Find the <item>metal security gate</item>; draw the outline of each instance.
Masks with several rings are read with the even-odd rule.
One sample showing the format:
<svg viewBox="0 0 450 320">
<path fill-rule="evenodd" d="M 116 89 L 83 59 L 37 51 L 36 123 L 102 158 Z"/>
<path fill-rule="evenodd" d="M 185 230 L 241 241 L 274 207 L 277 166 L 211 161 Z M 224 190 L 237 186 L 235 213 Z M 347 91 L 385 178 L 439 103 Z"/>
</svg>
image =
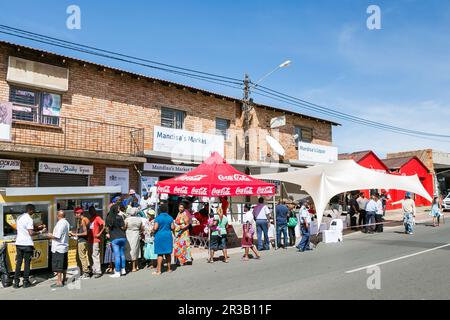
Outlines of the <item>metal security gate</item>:
<svg viewBox="0 0 450 320">
<path fill-rule="evenodd" d="M 65 174 L 43 173 L 39 173 L 38 180 L 38 187 L 78 187 L 89 186 L 89 175 L 77 175 Z"/>
<path fill-rule="evenodd" d="M 4 170 L 0 170 L 0 187 L 8 187 L 8 181 L 9 171 Z"/>
</svg>

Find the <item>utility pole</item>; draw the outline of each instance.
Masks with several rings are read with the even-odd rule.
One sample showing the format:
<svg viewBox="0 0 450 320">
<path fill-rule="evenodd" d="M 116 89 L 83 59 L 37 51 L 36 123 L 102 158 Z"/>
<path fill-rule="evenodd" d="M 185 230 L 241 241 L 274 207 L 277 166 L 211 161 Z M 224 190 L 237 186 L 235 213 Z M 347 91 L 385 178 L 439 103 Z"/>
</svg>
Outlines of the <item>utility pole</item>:
<svg viewBox="0 0 450 320">
<path fill-rule="evenodd" d="M 250 113 L 252 106 L 251 107 L 250 94 L 250 80 L 248 74 L 245 74 L 244 83 L 244 89 L 242 109 L 244 116 L 243 124 L 244 134 L 244 148 L 245 160 L 248 161 L 250 160 L 249 139 L 250 117 Z"/>
</svg>

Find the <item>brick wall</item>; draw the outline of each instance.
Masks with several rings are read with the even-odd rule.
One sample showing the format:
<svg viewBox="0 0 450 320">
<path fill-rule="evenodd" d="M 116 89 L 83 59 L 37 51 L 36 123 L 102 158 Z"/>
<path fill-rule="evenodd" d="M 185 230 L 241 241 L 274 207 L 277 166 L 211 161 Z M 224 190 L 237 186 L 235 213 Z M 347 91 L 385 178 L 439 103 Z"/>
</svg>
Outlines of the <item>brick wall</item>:
<svg viewBox="0 0 450 320">
<path fill-rule="evenodd" d="M 136 77 L 90 64 L 84 64 L 74 61 L 62 62 L 62 58 L 41 56 L 29 50 L 22 50 L 18 52 L 12 47 L 0 43 L 0 101 L 8 101 L 9 87 L 5 80 L 7 68 L 8 54 L 36 61 L 61 65 L 69 68 L 69 91 L 63 94 L 61 116 L 66 117 L 145 129 L 144 150 L 153 150 L 153 127 L 161 124 L 161 107 L 168 107 L 186 111 L 184 130 L 203 132 L 215 134 L 215 117 L 230 119 L 230 137 L 225 144 L 225 156 L 230 159 L 244 159 L 244 151 L 242 120 L 242 113 L 238 103 L 188 89 L 180 88 L 154 80 Z M 287 127 L 271 132 L 286 149 L 286 159 L 297 159 L 297 152 L 293 141 L 294 125 L 298 125 L 313 128 L 314 143 L 330 145 L 332 133 L 330 124 L 307 119 L 287 114 Z M 259 160 L 260 150 L 266 153 L 271 150 L 264 144 L 271 117 L 282 116 L 282 112 L 257 107 L 253 112 L 251 139 L 251 160 Z M 37 145 L 44 145 L 50 141 L 59 147 L 65 142 L 61 138 L 62 132 L 54 129 L 42 127 L 38 129 L 33 126 L 15 124 L 14 135 L 18 140 Z M 104 133 L 97 134 L 93 131 L 72 128 L 79 132 L 81 139 L 73 139 L 72 146 L 81 150 L 93 150 L 100 145 L 107 149 L 111 149 L 111 141 L 105 144 L 101 139 L 105 137 Z M 129 138 L 126 134 L 120 134 L 126 145 Z"/>
<path fill-rule="evenodd" d="M 9 187 L 36 187 L 36 173 L 35 169 L 36 167 L 34 159 L 19 159 L 15 158 L 15 160 L 21 160 L 21 170 L 13 170 L 9 172 Z"/>
</svg>

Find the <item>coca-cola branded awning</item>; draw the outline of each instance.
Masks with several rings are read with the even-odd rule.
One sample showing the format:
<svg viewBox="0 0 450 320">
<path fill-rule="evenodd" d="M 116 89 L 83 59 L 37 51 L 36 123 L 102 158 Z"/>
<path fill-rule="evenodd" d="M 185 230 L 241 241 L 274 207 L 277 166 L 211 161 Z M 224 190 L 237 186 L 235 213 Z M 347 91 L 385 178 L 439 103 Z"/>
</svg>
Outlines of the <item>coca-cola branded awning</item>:
<svg viewBox="0 0 450 320">
<path fill-rule="evenodd" d="M 254 195 L 263 196 L 271 196 L 275 194 L 276 190 L 275 185 L 259 180 L 244 174 L 239 171 L 225 161 L 219 153 L 215 152 L 207 160 L 195 169 L 178 177 L 158 182 L 158 193 L 163 194 L 183 195 L 212 197 L 225 196 L 250 196 Z"/>
</svg>

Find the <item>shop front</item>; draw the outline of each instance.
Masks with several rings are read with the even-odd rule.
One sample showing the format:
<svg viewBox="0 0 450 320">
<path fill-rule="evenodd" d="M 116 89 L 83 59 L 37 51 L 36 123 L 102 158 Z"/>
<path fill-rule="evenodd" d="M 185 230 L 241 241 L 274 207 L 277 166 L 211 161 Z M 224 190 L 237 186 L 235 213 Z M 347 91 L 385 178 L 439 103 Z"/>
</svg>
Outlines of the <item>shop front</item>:
<svg viewBox="0 0 450 320">
<path fill-rule="evenodd" d="M 40 187 L 36 188 L 0 188 L 0 243 L 7 242 L 8 256 L 8 266 L 10 271 L 14 270 L 15 266 L 15 248 L 14 243 L 16 236 L 16 220 L 18 216 L 24 212 L 26 204 L 33 204 L 36 210 L 32 216 L 36 230 L 45 225 L 48 231 L 52 231 L 57 221 L 57 211 L 61 210 L 65 211 L 71 230 L 75 230 L 76 224 L 74 213 L 74 209 L 79 206 L 84 208 L 87 213 L 91 207 L 95 209 L 97 213 L 104 217 L 106 216 L 110 195 L 120 192 L 120 187 Z M 32 270 L 49 268 L 49 246 L 50 242 L 44 236 L 40 235 L 34 238 L 35 242 L 35 251 L 33 255 L 31 266 Z M 69 264 L 69 268 L 76 268 L 76 240 L 70 239 Z"/>
</svg>

